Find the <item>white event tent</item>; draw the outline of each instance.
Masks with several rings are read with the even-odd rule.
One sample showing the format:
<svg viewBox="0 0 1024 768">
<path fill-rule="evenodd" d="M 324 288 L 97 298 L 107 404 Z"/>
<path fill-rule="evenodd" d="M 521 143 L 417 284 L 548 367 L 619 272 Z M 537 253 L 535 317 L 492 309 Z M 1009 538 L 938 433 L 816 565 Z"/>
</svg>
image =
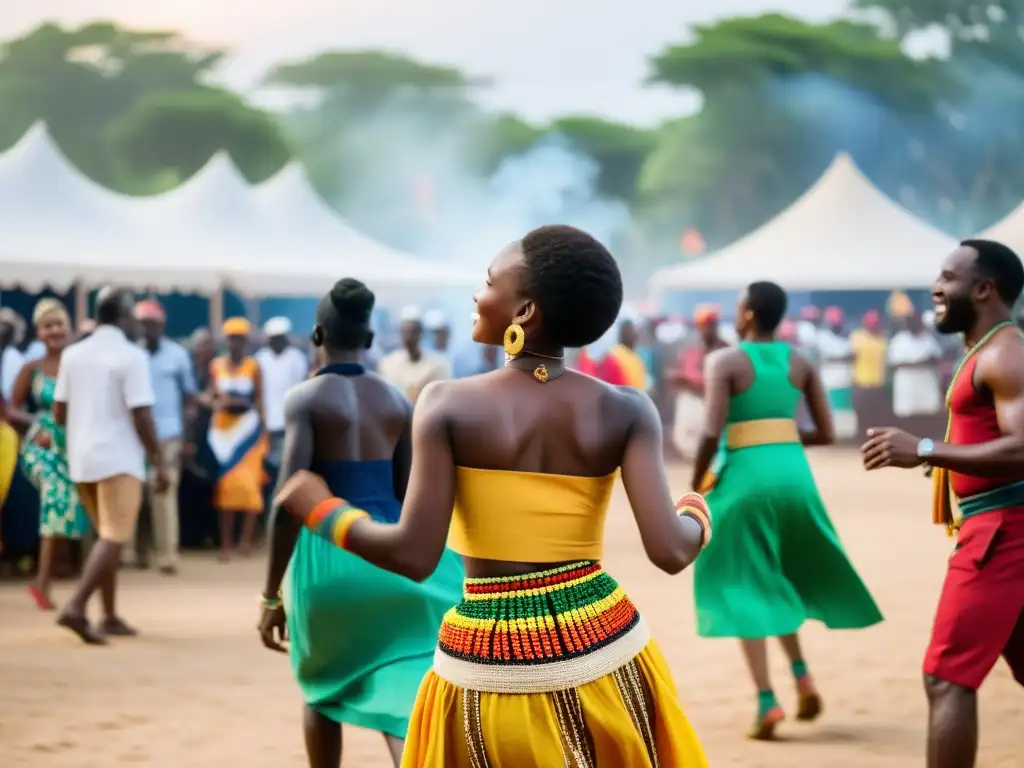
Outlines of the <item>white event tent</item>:
<svg viewBox="0 0 1024 768">
<path fill-rule="evenodd" d="M 721 250 L 688 263 L 656 271 L 650 280 L 650 290 L 656 294 L 671 290 L 715 290 L 738 289 L 757 279 L 771 280 L 790 290 L 826 290 L 915 289 L 932 285 L 942 258 L 956 246 L 956 240 L 910 214 L 879 191 L 859 170 L 847 154 L 839 154 L 819 180 L 788 208 L 754 231 Z"/>
<path fill-rule="evenodd" d="M 1003 218 L 981 233 L 979 237 L 1004 243 L 1018 253 L 1024 253 L 1024 202 Z"/>
<path fill-rule="evenodd" d="M 67 160 L 42 124 L 37 124 L 12 148 L 0 155 L 0 288 L 17 286 L 35 292 L 47 286 L 63 291 L 71 287 L 116 282 L 153 290 L 214 294 L 223 286 L 234 288 L 251 297 L 320 294 L 341 276 L 357 276 L 383 291 L 400 287 L 412 291 L 476 285 L 478 276 L 397 252 L 359 233 L 330 210 L 312 190 L 300 169 L 293 165 L 257 189 L 249 185 L 225 152 L 216 154 L 196 175 L 174 190 L 150 197 L 133 197 L 112 192 L 88 179 Z"/>
<path fill-rule="evenodd" d="M 62 154 L 43 125 L 37 124 L 12 148 L 0 155 L 0 284 L 36 292 L 48 286 L 64 292 L 77 282 L 100 284 L 114 280 L 153 289 L 172 283 L 196 290 L 215 290 L 219 280 L 207 270 L 192 271 L 173 261 L 147 257 L 147 246 L 153 238 L 137 214 L 137 199 L 111 192 L 82 175 Z"/>
<path fill-rule="evenodd" d="M 355 229 L 329 207 L 317 193 L 300 163 L 294 162 L 254 189 L 254 200 L 263 217 L 291 243 L 269 263 L 247 263 L 244 270 L 234 275 L 233 280 L 245 293 L 284 295 L 320 294 L 326 291 L 334 280 L 344 277 L 352 277 L 365 281 L 376 290 L 391 290 L 404 287 L 423 288 L 474 287 L 482 281 L 480 275 L 406 254 L 374 240 Z"/>
</svg>

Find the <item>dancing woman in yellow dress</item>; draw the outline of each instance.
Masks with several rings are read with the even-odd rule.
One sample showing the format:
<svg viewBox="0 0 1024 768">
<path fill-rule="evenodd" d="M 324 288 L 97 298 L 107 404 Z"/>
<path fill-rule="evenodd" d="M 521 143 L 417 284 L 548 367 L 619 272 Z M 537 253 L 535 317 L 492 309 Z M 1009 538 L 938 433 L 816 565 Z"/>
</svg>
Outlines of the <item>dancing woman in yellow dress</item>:
<svg viewBox="0 0 1024 768">
<path fill-rule="evenodd" d="M 475 299 L 478 313 L 472 337 L 481 344 L 506 344 L 506 369 L 464 379 L 431 383 L 420 396 L 413 418 L 411 477 L 398 523 L 379 523 L 331 494 L 321 477 L 301 471 L 286 482 L 276 501 L 319 535 L 378 566 L 420 581 L 432 574 L 447 546 L 463 556 L 467 574 L 462 601 L 445 615 L 432 668 L 422 683 L 410 722 L 402 764 L 407 768 L 492 768 L 708 766 L 700 744 L 686 717 L 665 661 L 633 603 L 601 565 L 606 512 L 615 478 L 620 472 L 649 560 L 668 573 L 677 573 L 694 561 L 711 532 L 702 498 L 691 493 L 675 506 L 665 477 L 660 416 L 647 395 L 632 388 L 616 388 L 564 367 L 564 348 L 586 346 L 601 337 L 617 318 L 622 300 L 622 278 L 611 254 L 590 236 L 568 226 L 537 228 L 496 256 Z"/>
</svg>

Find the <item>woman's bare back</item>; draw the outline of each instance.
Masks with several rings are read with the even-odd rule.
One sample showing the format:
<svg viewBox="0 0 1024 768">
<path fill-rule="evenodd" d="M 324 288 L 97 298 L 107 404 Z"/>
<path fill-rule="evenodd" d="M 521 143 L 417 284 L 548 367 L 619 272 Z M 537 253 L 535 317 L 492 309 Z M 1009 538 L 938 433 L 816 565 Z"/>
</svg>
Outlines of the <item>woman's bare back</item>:
<svg viewBox="0 0 1024 768">
<path fill-rule="evenodd" d="M 325 373 L 299 385 L 294 393 L 305 401 L 313 434 L 314 456 L 317 461 L 367 461 L 392 459 L 403 436 L 407 436 L 411 418 L 411 407 L 398 391 L 372 373 L 353 376 Z"/>
<path fill-rule="evenodd" d="M 447 384 L 446 398 L 453 458 L 456 465 L 477 468 L 594 477 L 608 475 L 619 467 L 632 424 L 636 417 L 635 392 L 611 386 L 577 372 L 567 371 L 562 377 L 542 384 L 521 371 L 502 370 Z"/>
</svg>

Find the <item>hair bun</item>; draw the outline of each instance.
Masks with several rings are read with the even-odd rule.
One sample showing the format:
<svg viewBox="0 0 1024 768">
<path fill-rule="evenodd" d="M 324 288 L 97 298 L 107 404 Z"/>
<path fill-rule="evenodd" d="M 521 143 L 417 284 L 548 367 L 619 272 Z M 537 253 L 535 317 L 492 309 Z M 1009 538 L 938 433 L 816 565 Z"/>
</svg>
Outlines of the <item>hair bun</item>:
<svg viewBox="0 0 1024 768">
<path fill-rule="evenodd" d="M 353 278 L 345 278 L 336 282 L 329 293 L 331 304 L 340 316 L 350 321 L 361 324 L 369 324 L 375 303 L 375 295 L 364 283 Z"/>
</svg>

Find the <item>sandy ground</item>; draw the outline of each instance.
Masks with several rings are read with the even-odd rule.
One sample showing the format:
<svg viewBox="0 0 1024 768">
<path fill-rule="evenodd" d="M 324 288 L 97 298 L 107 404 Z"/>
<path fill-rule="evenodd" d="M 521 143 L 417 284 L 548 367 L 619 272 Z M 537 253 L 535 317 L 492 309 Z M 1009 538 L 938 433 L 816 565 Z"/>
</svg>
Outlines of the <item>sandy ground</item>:
<svg viewBox="0 0 1024 768">
<path fill-rule="evenodd" d="M 254 628 L 263 569 L 262 559 L 222 566 L 206 557 L 187 559 L 177 580 L 130 572 L 123 581 L 123 614 L 143 630 L 142 637 L 105 648 L 84 648 L 32 606 L 21 585 L 0 585 L 0 767 L 107 768 L 119 765 L 204 768 L 237 765 L 255 768 L 304 765 L 299 698 L 286 658 L 262 649 Z M 690 576 L 666 577 L 647 563 L 621 492 L 609 521 L 607 563 L 646 615 L 669 660 L 684 702 L 715 767 L 812 768 L 897 768 L 922 766 L 925 711 L 919 668 L 950 543 L 940 531 L 928 525 L 928 484 L 915 473 L 862 474 L 852 453 L 819 453 L 813 460 L 821 489 L 852 557 L 882 606 L 887 622 L 864 632 L 829 633 L 811 624 L 804 633 L 807 656 L 827 702 L 824 718 L 809 726 L 786 723 L 779 744 L 752 743 L 742 738 L 753 713 L 752 688 L 734 642 L 700 640 L 694 634 Z M 1024 695 L 1001 663 L 982 691 L 982 768 L 1020 766 L 1024 749 Z M 351 728 L 346 735 L 345 767 L 378 768 L 388 765 L 383 742 L 377 735 Z M 792 708 L 793 695 L 781 651 L 773 646 L 773 665 L 782 702 Z M 685 485 L 685 469 L 672 472 L 679 489 Z M 65 598 L 70 586 L 64 584 L 56 597 Z"/>
</svg>

